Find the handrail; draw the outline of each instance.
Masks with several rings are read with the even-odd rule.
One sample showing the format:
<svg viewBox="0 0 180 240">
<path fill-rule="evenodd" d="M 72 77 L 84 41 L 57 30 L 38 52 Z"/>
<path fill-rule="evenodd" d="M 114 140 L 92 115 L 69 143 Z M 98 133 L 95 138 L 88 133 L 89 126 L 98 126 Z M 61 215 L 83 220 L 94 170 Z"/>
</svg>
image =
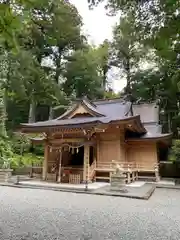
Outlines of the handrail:
<svg viewBox="0 0 180 240">
<path fill-rule="evenodd" d="M 89 173 L 89 178 L 92 179 L 93 177 L 94 172 L 95 174 L 96 165 L 96 161 L 95 159 L 91 165 L 90 164 Z"/>
</svg>

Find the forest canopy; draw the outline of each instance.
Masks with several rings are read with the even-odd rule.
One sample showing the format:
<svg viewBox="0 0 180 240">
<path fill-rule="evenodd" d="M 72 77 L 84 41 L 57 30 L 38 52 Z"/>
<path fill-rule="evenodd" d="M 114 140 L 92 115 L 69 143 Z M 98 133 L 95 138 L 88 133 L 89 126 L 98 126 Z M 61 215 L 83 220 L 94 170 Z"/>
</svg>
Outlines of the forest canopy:
<svg viewBox="0 0 180 240">
<path fill-rule="evenodd" d="M 0 5 L 0 82 L 3 93 L 3 105 L 5 117 L 5 126 L 9 134 L 14 131 L 21 122 L 30 122 L 51 119 L 64 111 L 73 99 L 87 95 L 90 99 L 107 98 L 128 95 L 133 102 L 147 102 L 156 101 L 159 105 L 164 132 L 173 132 L 175 137 L 178 137 L 178 126 L 180 122 L 179 104 L 180 100 L 180 34 L 180 2 L 175 0 L 149 0 L 144 1 L 134 0 L 87 0 L 87 4 L 93 10 L 100 2 L 105 2 L 107 14 L 120 16 L 118 22 L 113 28 L 113 34 L 112 41 L 105 39 L 103 43 L 98 46 L 94 46 L 88 42 L 88 37 L 82 32 L 83 20 L 75 6 L 68 1 L 62 0 L 47 1 L 43 0 L 1 0 Z M 113 80 L 108 77 L 112 69 L 118 69 L 121 74 L 118 78 L 126 79 L 127 84 L 121 93 L 114 93 L 111 83 Z"/>
</svg>

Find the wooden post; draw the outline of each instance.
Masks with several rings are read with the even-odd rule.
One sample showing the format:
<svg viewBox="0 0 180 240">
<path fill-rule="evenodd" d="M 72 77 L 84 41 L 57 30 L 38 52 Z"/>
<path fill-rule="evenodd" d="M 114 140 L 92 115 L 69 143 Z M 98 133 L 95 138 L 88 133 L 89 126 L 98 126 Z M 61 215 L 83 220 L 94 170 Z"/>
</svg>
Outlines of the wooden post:
<svg viewBox="0 0 180 240">
<path fill-rule="evenodd" d="M 125 133 L 124 129 L 121 129 L 120 132 L 120 147 L 119 145 L 120 149 L 120 154 L 119 152 L 120 156 L 120 159 L 118 161 L 120 160 L 120 162 L 126 162 L 126 148 L 125 137 Z"/>
<path fill-rule="evenodd" d="M 58 177 L 57 182 L 60 183 L 61 183 L 61 176 L 62 162 L 62 148 L 60 148 L 59 151 L 59 166 Z"/>
<path fill-rule="evenodd" d="M 89 145 L 85 145 L 84 148 L 84 160 L 83 175 L 83 182 L 89 181 Z"/>
<path fill-rule="evenodd" d="M 46 143 L 44 151 L 44 156 L 43 167 L 42 178 L 44 181 L 47 180 L 47 176 L 48 164 L 49 151 L 49 147 Z"/>
</svg>

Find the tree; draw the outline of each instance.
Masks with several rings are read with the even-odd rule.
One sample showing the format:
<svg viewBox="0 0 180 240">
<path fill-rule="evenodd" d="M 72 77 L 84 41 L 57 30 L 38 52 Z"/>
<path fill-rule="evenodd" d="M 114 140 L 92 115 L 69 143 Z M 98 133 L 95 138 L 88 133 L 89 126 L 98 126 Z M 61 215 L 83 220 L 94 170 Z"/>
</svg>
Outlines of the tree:
<svg viewBox="0 0 180 240">
<path fill-rule="evenodd" d="M 160 68 L 152 69 L 142 70 L 136 73 L 132 77 L 132 94 L 138 101 L 146 102 L 150 102 L 155 101 L 159 104 L 160 108 L 161 117 L 161 121 L 163 125 L 163 132 L 173 132 L 176 137 L 178 136 L 177 126 L 178 126 L 180 122 L 179 111 L 180 96 L 179 91 L 179 81 L 176 77 L 172 82 L 172 78 L 174 73 L 171 67 L 163 65 L 158 67 Z"/>
<path fill-rule="evenodd" d="M 16 4 L 19 2 L 15 0 L 14 1 L 8 0 L 2 0 L 0 4 L 0 30 L 1 28 L 0 37 L 0 44 L 1 48 L 2 46 L 6 49 L 14 49 L 18 47 L 17 40 L 17 35 L 23 28 L 23 24 L 25 19 L 19 14 L 17 12 Z"/>
<path fill-rule="evenodd" d="M 90 47 L 89 48 L 78 50 L 72 54 L 71 59 L 66 65 L 64 74 L 65 80 L 63 87 L 64 91 L 66 92 L 69 97 L 73 94 L 78 98 L 82 97 L 86 95 L 90 98 L 92 99 L 103 95 L 102 83 L 103 81 L 102 77 L 99 73 L 98 64 L 99 63 L 97 58 L 96 57 L 96 53 L 94 49 Z"/>
<path fill-rule="evenodd" d="M 68 56 L 71 51 L 80 47 L 83 41 L 83 37 L 81 34 L 81 29 L 82 23 L 81 18 L 77 10 L 73 5 L 68 2 L 64 0 L 46 1 L 42 0 L 40 1 L 34 1 L 32 5 L 28 3 L 24 6 L 30 11 L 31 17 L 31 26 L 28 32 L 30 32 L 30 38 L 28 42 L 29 48 L 33 48 L 34 50 L 33 54 L 37 57 L 36 58 L 40 65 L 44 62 L 51 62 L 51 67 L 49 63 L 47 64 L 43 64 L 43 68 L 44 68 L 46 72 L 51 74 L 51 79 L 58 87 L 62 73 L 63 68 Z M 55 105 L 59 102 L 53 100 L 50 105 L 50 114 L 49 118 L 52 119 L 52 105 Z"/>
<path fill-rule="evenodd" d="M 161 108 L 164 113 L 163 119 L 164 123 L 165 131 L 173 131 L 176 138 L 178 134 L 177 126 L 180 122 L 179 117 L 179 88 L 180 74 L 179 70 L 180 60 L 179 56 L 180 48 L 180 35 L 179 37 L 180 27 L 179 23 L 180 17 L 180 2 L 176 0 L 163 0 L 165 1 L 157 0 L 150 0 L 146 1 L 134 0 L 108 0 L 106 6 L 109 12 L 116 14 L 119 10 L 126 21 L 129 15 L 133 15 L 135 30 L 136 34 L 139 38 L 139 44 L 149 48 L 153 54 L 153 62 L 157 63 L 156 64 L 154 69 L 152 65 L 150 70 L 139 69 L 131 74 L 131 89 L 135 98 L 145 101 L 158 100 Z M 97 1 L 90 0 L 89 3 L 95 5 L 102 1 L 97 0 Z M 118 59 L 123 59 L 122 57 Z"/>
<path fill-rule="evenodd" d="M 113 40 L 111 48 L 111 65 L 116 67 L 120 69 L 127 80 L 127 85 L 125 89 L 125 94 L 131 94 L 131 78 L 132 74 L 136 71 L 139 66 L 139 61 L 146 57 L 145 50 L 143 46 L 143 45 L 139 43 L 139 37 L 134 24 L 135 19 L 133 18 L 135 17 L 130 14 L 128 14 L 128 15 L 120 19 L 120 23 L 119 24 L 115 26 L 113 33 Z"/>
<path fill-rule="evenodd" d="M 69 51 L 79 47 L 83 40 L 80 32 L 82 23 L 81 18 L 74 6 L 63 0 L 59 1 L 57 0 L 52 2 L 43 0 L 39 1 L 23 1 L 17 0 L 16 2 L 10 1 L 7 5 L 12 11 L 13 16 L 19 19 L 26 19 L 23 23 L 23 34 L 16 30 L 16 39 L 18 43 L 18 52 L 12 54 L 11 49 L 5 41 L 2 57 L 3 61 L 3 72 L 4 86 L 6 90 L 6 96 L 8 92 L 17 93 L 16 89 L 17 85 L 22 91 L 23 95 L 29 103 L 29 122 L 35 121 L 36 106 L 40 103 L 44 103 L 50 105 L 50 106 L 59 104 L 59 102 L 63 100 L 65 95 L 61 90 L 59 84 L 60 76 Z M 43 64 L 44 62 L 48 62 L 48 64 Z M 27 12 L 28 18 L 25 17 Z M 53 62 L 50 66 L 49 62 Z"/>
<path fill-rule="evenodd" d="M 111 67 L 110 64 L 110 42 L 108 40 L 104 40 L 104 41 L 99 47 L 94 49 L 95 50 L 95 54 L 98 62 L 98 69 L 99 73 L 102 78 L 102 86 L 105 92 L 108 82 L 107 75 Z"/>
</svg>

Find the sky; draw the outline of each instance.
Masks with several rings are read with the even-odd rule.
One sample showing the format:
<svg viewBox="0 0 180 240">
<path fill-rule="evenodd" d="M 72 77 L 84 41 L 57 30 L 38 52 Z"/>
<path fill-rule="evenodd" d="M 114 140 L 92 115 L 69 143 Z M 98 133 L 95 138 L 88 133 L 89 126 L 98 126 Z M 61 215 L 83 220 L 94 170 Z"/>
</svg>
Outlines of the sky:
<svg viewBox="0 0 180 240">
<path fill-rule="evenodd" d="M 80 15 L 82 16 L 84 25 L 83 30 L 86 34 L 88 37 L 90 43 L 97 45 L 101 44 L 105 39 L 107 39 L 111 40 L 112 38 L 112 29 L 113 27 L 116 23 L 118 19 L 117 17 L 111 17 L 106 15 L 106 10 L 104 9 L 104 5 L 102 4 L 92 10 L 89 10 L 87 0 L 70 0 L 70 2 L 74 4 L 78 10 Z M 121 90 L 122 90 L 126 83 L 125 79 L 120 79 L 118 72 L 114 71 L 109 74 L 110 76 L 110 80 L 112 84 L 113 89 L 117 92 Z"/>
</svg>

